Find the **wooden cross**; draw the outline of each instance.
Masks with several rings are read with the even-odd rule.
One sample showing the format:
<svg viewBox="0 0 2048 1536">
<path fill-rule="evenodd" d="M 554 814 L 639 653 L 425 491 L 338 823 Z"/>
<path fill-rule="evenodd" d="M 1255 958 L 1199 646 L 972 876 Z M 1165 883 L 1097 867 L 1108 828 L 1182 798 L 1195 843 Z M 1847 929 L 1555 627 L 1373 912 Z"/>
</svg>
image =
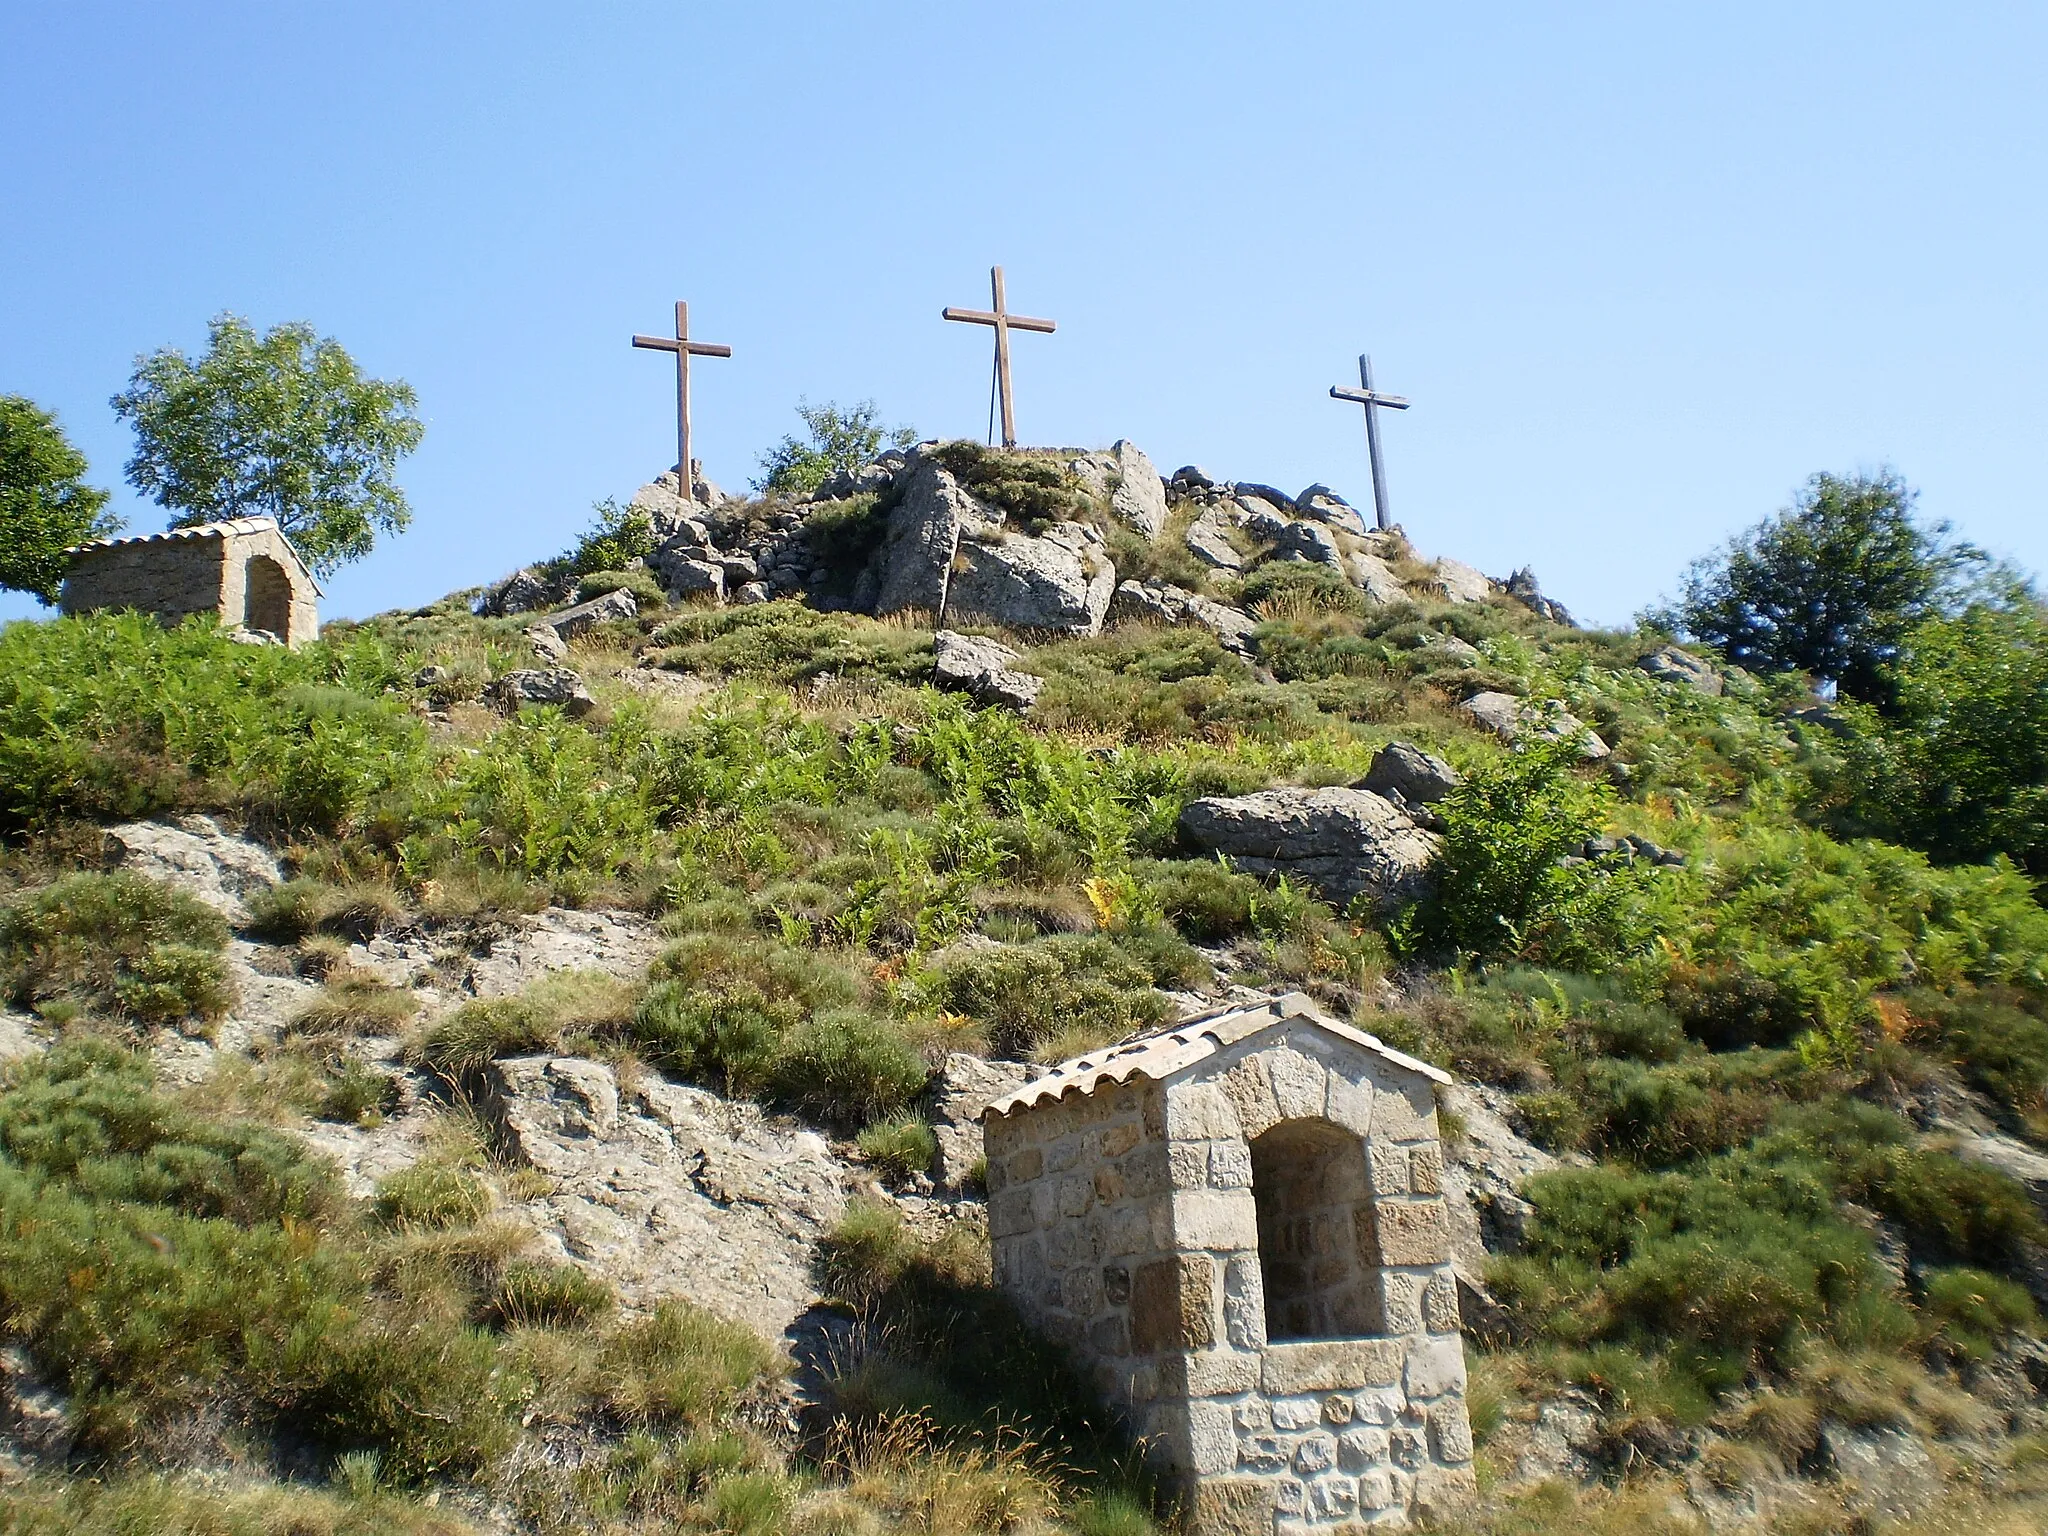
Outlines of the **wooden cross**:
<svg viewBox="0 0 2048 1536">
<path fill-rule="evenodd" d="M 632 347 L 672 352 L 676 358 L 678 435 L 678 492 L 680 501 L 686 505 L 693 499 L 694 472 L 691 444 L 691 419 L 689 360 L 691 356 L 732 357 L 732 349 L 728 346 L 692 341 L 688 335 L 688 307 L 685 301 L 677 301 L 674 306 L 674 338 L 633 335 Z"/>
<path fill-rule="evenodd" d="M 995 363 L 1001 406 L 1002 444 L 1005 448 L 1016 448 L 1009 342 L 1009 332 L 1012 328 L 1049 335 L 1056 330 L 1055 322 L 1010 314 L 1005 307 L 1003 270 L 999 265 L 992 268 L 993 311 L 977 311 L 948 306 L 941 313 L 945 320 L 993 326 L 995 333 Z"/>
<path fill-rule="evenodd" d="M 1330 397 L 1360 403 L 1364 408 L 1377 528 L 1383 531 L 1390 527 L 1387 497 L 1376 412 L 1379 407 L 1406 411 L 1411 405 L 1406 398 L 1377 392 L 1373 386 L 1369 356 L 1361 355 L 1359 359 L 1361 387 L 1334 386 L 1329 389 Z"/>
</svg>

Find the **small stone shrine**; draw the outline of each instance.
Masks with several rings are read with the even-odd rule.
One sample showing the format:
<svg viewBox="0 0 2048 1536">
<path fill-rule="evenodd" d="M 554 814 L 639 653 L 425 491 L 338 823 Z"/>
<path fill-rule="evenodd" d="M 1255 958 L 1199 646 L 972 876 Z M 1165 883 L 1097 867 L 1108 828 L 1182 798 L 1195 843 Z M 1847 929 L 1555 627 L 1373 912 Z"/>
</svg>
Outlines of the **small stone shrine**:
<svg viewBox="0 0 2048 1536">
<path fill-rule="evenodd" d="M 317 637 L 320 588 L 272 518 L 250 517 L 198 525 L 150 535 L 97 541 L 73 549 L 60 596 L 61 612 L 72 614 L 104 609 L 135 609 L 171 626 L 194 614 L 212 614 L 227 628 L 297 646 Z"/>
<path fill-rule="evenodd" d="M 1447 1075 L 1319 1012 L 1305 995 L 1293 993 L 1199 1017 L 1061 1066 L 990 1104 L 983 1116 L 995 1278 L 1037 1328 L 1072 1351 L 1184 1490 L 1199 1536 L 1282 1536 L 1356 1523 L 1402 1523 L 1419 1504 L 1451 1501 L 1474 1488 L 1457 1291 L 1451 1266 L 1434 1091 Z"/>
</svg>

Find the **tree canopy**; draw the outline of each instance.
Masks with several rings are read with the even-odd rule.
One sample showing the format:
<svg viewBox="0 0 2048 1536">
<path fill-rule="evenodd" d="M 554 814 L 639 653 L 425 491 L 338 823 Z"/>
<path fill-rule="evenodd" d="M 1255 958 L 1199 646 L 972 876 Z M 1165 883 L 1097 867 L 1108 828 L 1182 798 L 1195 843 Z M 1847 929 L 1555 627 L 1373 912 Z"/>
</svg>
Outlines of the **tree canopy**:
<svg viewBox="0 0 2048 1536">
<path fill-rule="evenodd" d="M 130 482 L 172 510 L 174 527 L 240 516 L 273 516 L 313 571 L 323 574 L 369 553 L 378 535 L 399 532 L 410 522 L 410 507 L 392 478 L 398 459 L 417 448 L 423 434 L 414 390 L 401 380 L 368 379 L 341 345 L 301 321 L 277 326 L 260 337 L 243 318 L 224 313 L 210 322 L 208 350 L 195 360 L 170 347 L 139 359 L 128 389 L 113 398 L 113 407 L 136 431 L 138 448 L 125 469 Z"/>
<path fill-rule="evenodd" d="M 1886 670 L 1915 626 L 1958 605 L 1972 578 L 1989 562 L 1971 545 L 1950 542 L 1947 523 L 1922 524 L 1913 517 L 1914 491 L 1889 470 L 1873 475 L 1814 475 L 1790 506 L 1734 538 L 1724 549 L 1694 562 L 1684 575 L 1681 600 L 1652 619 L 1716 646 L 1734 663 L 1761 671 L 1801 670 L 1834 684 L 1848 697 L 1882 706 L 1891 698 Z"/>
<path fill-rule="evenodd" d="M 808 443 L 788 435 L 760 461 L 764 475 L 754 483 L 759 491 L 801 494 L 815 490 L 839 470 L 853 471 L 874 460 L 885 442 L 904 448 L 917 441 L 915 430 L 904 426 L 887 432 L 880 426 L 878 408 L 871 399 L 844 409 L 832 401 L 815 407 L 801 400 L 796 408 L 808 431 Z"/>
<path fill-rule="evenodd" d="M 109 493 L 83 483 L 88 461 L 64 436 L 55 416 L 22 396 L 0 395 L 0 586 L 31 593 L 47 604 L 55 602 L 65 569 L 65 549 L 116 532 L 122 523 L 103 510 Z"/>
</svg>

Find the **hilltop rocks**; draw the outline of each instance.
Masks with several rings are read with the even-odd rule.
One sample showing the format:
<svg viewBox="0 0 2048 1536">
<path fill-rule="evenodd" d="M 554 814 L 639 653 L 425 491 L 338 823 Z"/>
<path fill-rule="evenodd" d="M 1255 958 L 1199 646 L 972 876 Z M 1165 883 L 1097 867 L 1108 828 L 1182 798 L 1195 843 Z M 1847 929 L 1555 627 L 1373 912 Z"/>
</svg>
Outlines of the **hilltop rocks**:
<svg viewBox="0 0 2048 1536">
<path fill-rule="evenodd" d="M 1662 681 L 1678 683 L 1711 696 L 1721 696 L 1725 690 L 1725 680 L 1719 672 L 1703 659 L 1675 645 L 1667 645 L 1639 658 L 1637 665 L 1640 670 Z"/>
<path fill-rule="evenodd" d="M 964 532 L 954 557 L 944 605 L 947 612 L 978 615 L 1008 627 L 1091 635 L 1099 633 L 1116 585 L 1115 574 L 1099 533 L 1087 525 L 1064 521 L 1039 538 L 1011 532 Z"/>
<path fill-rule="evenodd" d="M 964 490 L 937 460 L 920 455 L 891 492 L 900 498 L 890 512 L 882 540 L 855 585 L 853 605 L 858 609 L 884 615 L 913 608 L 937 614 L 946 600 L 948 575 L 958 546 L 967 532 L 996 532 L 1001 522 Z"/>
<path fill-rule="evenodd" d="M 1227 650 L 1248 659 L 1256 653 L 1253 633 L 1258 622 L 1242 610 L 1168 583 L 1127 581 L 1119 584 L 1112 598 L 1108 616 L 1113 621 L 1151 621 L 1171 626 L 1195 625 L 1208 629 Z"/>
<path fill-rule="evenodd" d="M 1043 678 L 1016 669 L 1017 653 L 995 641 L 940 629 L 934 634 L 934 684 L 940 688 L 967 693 L 979 705 L 1008 707 L 1020 713 L 1029 712 L 1043 686 Z"/>
<path fill-rule="evenodd" d="M 1107 497 L 1112 517 L 1149 539 L 1157 536 L 1166 524 L 1168 513 L 1165 485 L 1148 456 L 1127 440 L 1118 440 L 1107 452 L 1083 455 L 1070 466 L 1097 495 Z"/>
<path fill-rule="evenodd" d="M 1406 600 L 1407 594 L 1403 584 L 1383 557 L 1367 552 L 1357 552 L 1350 556 L 1345 567 L 1352 581 L 1373 604 L 1388 605 Z"/>
<path fill-rule="evenodd" d="M 1212 568 L 1233 574 L 1243 571 L 1244 560 L 1228 537 L 1225 521 L 1220 513 L 1210 509 L 1196 517 L 1189 525 L 1184 536 L 1185 545 L 1196 558 Z"/>
<path fill-rule="evenodd" d="M 1493 596 L 1497 589 L 1496 584 L 1477 569 L 1462 562 L 1446 557 L 1433 562 L 1434 579 L 1441 586 L 1446 600 L 1452 603 L 1483 602 Z"/>
<path fill-rule="evenodd" d="M 528 705 L 547 705 L 563 707 L 572 716 L 583 715 L 595 708 L 595 700 L 588 692 L 579 674 L 569 669 L 556 667 L 545 669 L 520 669 L 505 673 L 491 684 L 486 694 L 495 705 L 506 712 L 513 713 Z"/>
<path fill-rule="evenodd" d="M 1510 744 L 1531 733 L 1546 741 L 1577 741 L 1581 758 L 1588 762 L 1606 759 L 1612 750 L 1597 734 L 1556 703 L 1544 712 L 1513 695 L 1488 691 L 1474 696 L 1457 705 L 1458 712 Z"/>
<path fill-rule="evenodd" d="M 547 578 L 531 568 L 521 568 L 488 590 L 479 605 L 479 612 L 492 616 L 510 616 L 552 607 L 568 595 L 568 589 L 560 580 Z"/>
<path fill-rule="evenodd" d="M 1532 568 L 1524 566 L 1513 573 L 1505 584 L 1506 593 L 1522 603 L 1538 616 L 1567 627 L 1576 627 L 1571 615 L 1561 604 L 1543 595 Z"/>
<path fill-rule="evenodd" d="M 533 627 L 550 629 L 563 641 L 573 640 L 599 623 L 636 618 L 639 610 L 637 601 L 629 590 L 621 588 L 545 617 Z"/>
<path fill-rule="evenodd" d="M 1303 490 L 1294 500 L 1294 505 L 1300 515 L 1360 537 L 1365 536 L 1368 530 L 1362 515 L 1339 495 L 1325 485 L 1315 484 Z"/>
<path fill-rule="evenodd" d="M 1388 908 L 1426 893 L 1426 868 L 1438 849 L 1437 837 L 1419 827 L 1382 796 L 1356 788 L 1318 789 L 1278 788 L 1241 796 L 1200 798 L 1186 805 L 1179 820 L 1180 832 L 1199 847 L 1228 856 L 1236 866 L 1258 874 L 1283 875 L 1310 885 L 1340 908 L 1363 896 L 1375 907 Z"/>
</svg>

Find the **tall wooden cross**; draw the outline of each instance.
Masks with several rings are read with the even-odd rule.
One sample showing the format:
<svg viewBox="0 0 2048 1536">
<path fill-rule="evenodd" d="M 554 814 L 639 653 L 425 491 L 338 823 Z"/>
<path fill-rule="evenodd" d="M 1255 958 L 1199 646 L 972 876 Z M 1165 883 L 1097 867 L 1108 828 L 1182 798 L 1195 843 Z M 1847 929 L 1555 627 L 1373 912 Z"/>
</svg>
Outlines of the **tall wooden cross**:
<svg viewBox="0 0 2048 1536">
<path fill-rule="evenodd" d="M 632 347 L 672 352 L 676 360 L 678 433 L 678 496 L 683 503 L 688 504 L 693 497 L 694 467 L 692 458 L 689 359 L 693 356 L 732 357 L 731 347 L 690 340 L 688 333 L 688 307 L 685 301 L 676 301 L 674 308 L 674 338 L 633 335 Z"/>
<path fill-rule="evenodd" d="M 1006 311 L 1003 270 L 999 265 L 992 268 L 992 312 L 948 307 L 941 312 L 945 320 L 989 325 L 995 330 L 995 367 L 1001 407 L 1002 445 L 1006 448 L 1017 447 L 1014 417 L 1009 342 L 1011 328 L 1038 333 L 1052 334 L 1057 328 L 1052 320 L 1013 315 Z"/>
<path fill-rule="evenodd" d="M 1369 355 L 1361 355 L 1359 359 L 1361 387 L 1334 386 L 1329 389 L 1330 397 L 1362 404 L 1364 411 L 1377 527 L 1384 532 L 1390 525 L 1387 496 L 1376 412 L 1380 408 L 1407 410 L 1411 405 L 1407 398 L 1377 392 L 1373 387 Z"/>
</svg>

